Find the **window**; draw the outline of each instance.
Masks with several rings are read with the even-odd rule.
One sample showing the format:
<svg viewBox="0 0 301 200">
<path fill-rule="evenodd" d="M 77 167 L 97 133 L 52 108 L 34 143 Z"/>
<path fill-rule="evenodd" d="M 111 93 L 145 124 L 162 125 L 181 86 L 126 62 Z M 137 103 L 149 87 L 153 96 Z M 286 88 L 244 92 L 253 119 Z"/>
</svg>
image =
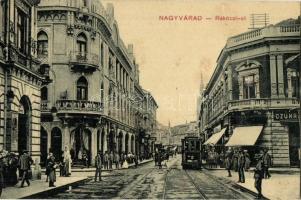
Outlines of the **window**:
<svg viewBox="0 0 301 200">
<path fill-rule="evenodd" d="M 80 34 L 77 38 L 77 44 L 78 56 L 83 57 L 81 58 L 86 58 L 87 48 L 87 39 L 85 35 L 84 34 Z"/>
<path fill-rule="evenodd" d="M 17 10 L 17 42 L 17 46 L 19 50 L 23 53 L 26 53 L 26 45 L 27 27 L 27 18 L 25 13 L 18 9 Z"/>
<path fill-rule="evenodd" d="M 42 89 L 41 87 L 41 100 L 43 101 L 47 101 L 48 99 L 48 91 L 47 87 L 43 87 Z"/>
<path fill-rule="evenodd" d="M 47 56 L 48 54 L 48 37 L 46 33 L 45 32 L 41 32 L 38 34 L 37 41 L 37 52 L 38 56 Z"/>
<path fill-rule="evenodd" d="M 243 93 L 244 99 L 246 99 L 255 98 L 256 96 L 255 86 L 254 75 L 249 75 L 251 76 L 245 76 L 243 79 Z"/>
<path fill-rule="evenodd" d="M 104 100 L 104 87 L 103 82 L 101 83 L 100 94 L 101 103 L 103 106 Z"/>
<path fill-rule="evenodd" d="M 103 67 L 104 63 L 104 50 L 103 43 L 101 43 L 101 53 L 100 51 L 101 56 L 100 54 L 101 64 Z"/>
<path fill-rule="evenodd" d="M 296 75 L 294 76 L 291 77 L 292 93 L 292 97 L 299 97 L 299 80 L 297 76 Z"/>
<path fill-rule="evenodd" d="M 86 79 L 87 78 L 82 77 L 78 79 L 77 84 L 77 100 L 87 100 L 88 98 L 88 83 Z"/>
</svg>

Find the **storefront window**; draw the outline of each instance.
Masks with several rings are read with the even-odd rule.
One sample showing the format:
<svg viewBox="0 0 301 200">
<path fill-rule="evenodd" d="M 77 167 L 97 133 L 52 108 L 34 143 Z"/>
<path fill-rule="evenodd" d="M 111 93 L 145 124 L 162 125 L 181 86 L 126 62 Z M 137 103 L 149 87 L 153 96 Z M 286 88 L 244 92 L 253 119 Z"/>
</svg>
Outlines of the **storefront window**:
<svg viewBox="0 0 301 200">
<path fill-rule="evenodd" d="M 292 97 L 299 97 L 299 80 L 297 76 L 292 76 L 291 80 L 292 82 L 291 81 L 292 87 Z"/>
</svg>

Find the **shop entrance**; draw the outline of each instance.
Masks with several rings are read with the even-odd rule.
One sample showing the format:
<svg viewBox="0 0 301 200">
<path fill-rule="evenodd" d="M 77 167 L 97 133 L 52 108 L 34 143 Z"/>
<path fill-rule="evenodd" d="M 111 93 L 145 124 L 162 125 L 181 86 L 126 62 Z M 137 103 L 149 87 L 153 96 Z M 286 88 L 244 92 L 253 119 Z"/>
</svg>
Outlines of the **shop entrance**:
<svg viewBox="0 0 301 200">
<path fill-rule="evenodd" d="M 300 146 L 300 131 L 298 123 L 289 123 L 288 128 L 289 126 L 289 148 L 290 162 L 290 166 L 298 166 L 300 165 L 298 157 L 298 150 Z"/>
</svg>

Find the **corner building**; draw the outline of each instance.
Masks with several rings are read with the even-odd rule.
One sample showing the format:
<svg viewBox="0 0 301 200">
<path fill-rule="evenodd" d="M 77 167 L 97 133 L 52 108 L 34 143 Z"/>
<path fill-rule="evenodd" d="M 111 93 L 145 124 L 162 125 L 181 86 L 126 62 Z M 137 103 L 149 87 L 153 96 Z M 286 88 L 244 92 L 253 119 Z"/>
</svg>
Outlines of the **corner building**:
<svg viewBox="0 0 301 200">
<path fill-rule="evenodd" d="M 38 7 L 37 18 L 38 31 L 37 36 L 38 56 L 49 69 L 49 83 L 41 89 L 41 109 L 42 115 L 41 122 L 41 157 L 42 163 L 46 158 L 47 152 L 52 151 L 56 157 L 60 157 L 63 149 L 67 146 L 71 151 L 71 155 L 75 163 L 80 160 L 82 153 L 86 152 L 92 163 L 98 151 L 137 153 L 137 129 L 135 125 L 135 108 L 142 102 L 136 101 L 135 87 L 139 87 L 139 70 L 133 54 L 133 45 L 125 46 L 119 34 L 117 22 L 114 18 L 114 7 L 108 3 L 106 10 L 98 0 L 42 0 Z"/>
<path fill-rule="evenodd" d="M 300 74 L 299 68 L 300 64 L 300 48 L 299 44 L 300 38 L 300 19 L 289 19 L 276 24 L 237 35 L 229 38 L 225 46 L 222 50 L 217 61 L 217 65 L 211 78 L 208 84 L 202 93 L 202 99 L 200 108 L 199 123 L 201 134 L 203 138 L 207 139 L 214 134 L 222 131 L 220 143 L 227 146 L 243 146 L 249 149 L 251 154 L 255 153 L 256 149 L 263 147 L 268 148 L 269 152 L 272 156 L 274 166 L 291 166 L 298 165 L 299 132 L 298 115 L 298 111 L 300 95 L 300 88 L 299 84 Z M 251 138 L 252 141 L 245 141 Z"/>
<path fill-rule="evenodd" d="M 40 89 L 45 77 L 40 73 L 41 71 L 38 59 L 36 57 L 36 29 L 35 25 L 36 7 L 39 2 L 38 0 L 8 0 L 0 2 L 0 148 L 11 152 L 20 153 L 24 150 L 28 150 L 35 160 L 39 162 L 40 154 Z"/>
</svg>

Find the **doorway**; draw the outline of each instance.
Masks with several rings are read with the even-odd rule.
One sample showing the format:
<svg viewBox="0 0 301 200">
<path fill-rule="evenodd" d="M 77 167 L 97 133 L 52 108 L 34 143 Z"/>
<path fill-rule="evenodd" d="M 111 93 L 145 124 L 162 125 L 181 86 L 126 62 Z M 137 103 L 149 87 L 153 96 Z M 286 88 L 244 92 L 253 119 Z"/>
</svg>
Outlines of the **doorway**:
<svg viewBox="0 0 301 200">
<path fill-rule="evenodd" d="M 23 96 L 20 100 L 20 106 L 18 116 L 18 150 L 20 155 L 21 155 L 23 150 L 30 150 L 29 147 L 29 138 L 31 126 L 31 105 L 28 97 L 27 96 Z"/>
</svg>

